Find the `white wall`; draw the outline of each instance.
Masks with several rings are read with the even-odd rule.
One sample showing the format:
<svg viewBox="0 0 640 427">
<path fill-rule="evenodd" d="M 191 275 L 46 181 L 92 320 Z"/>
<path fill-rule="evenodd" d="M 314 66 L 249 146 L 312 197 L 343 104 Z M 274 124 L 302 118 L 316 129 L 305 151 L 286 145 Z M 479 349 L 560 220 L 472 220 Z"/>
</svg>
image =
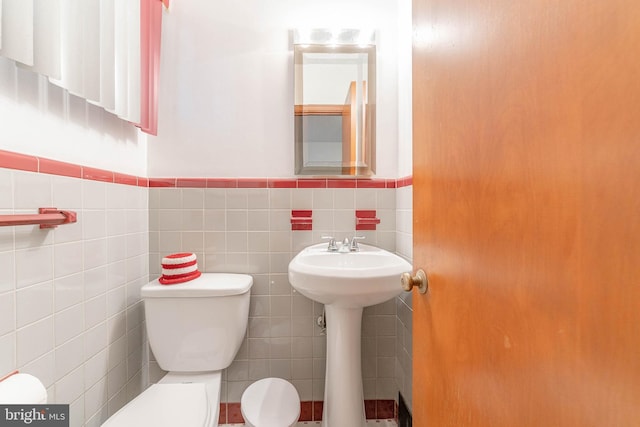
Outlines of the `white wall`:
<svg viewBox="0 0 640 427">
<path fill-rule="evenodd" d="M 293 175 L 293 82 L 293 72 L 290 30 L 297 27 L 373 27 L 378 29 L 378 121 L 377 125 L 378 177 L 405 176 L 411 174 L 411 5 L 409 0 L 328 0 L 213 1 L 199 0 L 185 0 L 172 3 L 170 11 L 164 15 L 159 137 L 151 137 L 147 154 L 147 137 L 130 124 L 48 83 L 44 78 L 15 66 L 12 61 L 0 58 L 0 149 L 141 176 L 153 176 L 242 176 L 275 177 Z"/>
<path fill-rule="evenodd" d="M 321 235 L 333 235 L 339 240 L 354 235 L 355 209 L 375 209 L 381 221 L 376 231 L 357 231 L 366 238 L 365 242 L 396 252 L 396 189 L 270 188 L 150 188 L 149 193 L 149 209 L 150 275 L 153 279 L 161 274 L 161 260 L 166 254 L 176 252 L 194 252 L 197 256 L 199 269 L 204 272 L 231 272 L 251 274 L 254 280 L 247 332 L 244 343 L 225 375 L 221 393 L 222 402 L 240 402 L 243 391 L 254 381 L 268 377 L 279 377 L 292 381 L 303 401 L 322 401 L 324 394 L 324 369 L 326 362 L 326 335 L 321 335 L 315 319 L 322 314 L 323 306 L 291 290 L 287 274 L 288 264 L 295 254 L 308 245 L 321 242 Z M 392 300 L 381 304 L 365 308 L 363 319 L 362 359 L 363 389 L 365 399 L 393 400 L 397 395 L 395 363 L 396 303 Z M 291 209 L 313 209 L 313 231 L 291 231 Z M 157 381 L 162 373 L 152 359 L 150 381 Z"/>
<path fill-rule="evenodd" d="M 13 61 L 0 57 L 0 149 L 128 174 L 139 176 L 146 176 L 146 137 L 135 127 L 100 108 L 90 104 L 80 98 L 70 95 L 62 89 L 48 82 L 46 78 L 30 71 L 17 67 Z"/>
<path fill-rule="evenodd" d="M 403 177 L 412 175 L 412 38 L 413 34 L 412 27 L 412 4 L 411 0 L 398 0 L 398 85 L 398 177 Z"/>
<path fill-rule="evenodd" d="M 183 0 L 171 3 L 170 11 L 163 18 L 159 121 L 158 137 L 149 137 L 148 156 L 149 176 L 212 177 L 286 177 L 294 175 L 293 136 L 293 58 L 290 30 L 299 27 L 377 28 L 378 32 L 377 97 L 377 176 L 397 177 L 398 114 L 398 2 L 387 0 L 220 0 Z"/>
<path fill-rule="evenodd" d="M 148 385 L 148 362 L 143 304 L 139 294 L 140 287 L 149 281 L 148 266 L 149 229 L 148 224 L 148 188 L 0 168 L 0 214 L 5 215 L 31 212 L 39 206 L 56 206 L 77 211 L 78 222 L 46 230 L 33 226 L 0 227 L 0 269 L 3 273 L 0 279 L 0 376 L 17 369 L 38 377 L 48 389 L 48 403 L 70 404 L 70 427 L 97 427 Z"/>
</svg>

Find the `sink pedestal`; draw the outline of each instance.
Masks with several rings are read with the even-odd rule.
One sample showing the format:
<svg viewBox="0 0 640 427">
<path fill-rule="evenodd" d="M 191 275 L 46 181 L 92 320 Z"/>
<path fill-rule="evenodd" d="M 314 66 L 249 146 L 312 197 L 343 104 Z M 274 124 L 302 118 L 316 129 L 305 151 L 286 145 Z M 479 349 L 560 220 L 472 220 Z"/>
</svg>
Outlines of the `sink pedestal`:
<svg viewBox="0 0 640 427">
<path fill-rule="evenodd" d="M 323 416 L 322 427 L 364 427 L 366 423 L 364 405 L 361 362 L 361 337 L 362 307 L 352 308 L 338 307 L 330 304 L 325 306 L 327 323 L 327 348 Z"/>
<path fill-rule="evenodd" d="M 327 319 L 327 347 L 324 402 L 322 427 L 365 427 L 365 417 L 361 362 L 361 328 L 363 308 L 381 303 L 394 298 L 402 292 L 398 282 L 401 274 L 412 270 L 411 264 L 397 255 L 373 246 L 361 244 L 358 252 L 329 252 L 325 244 L 316 244 L 303 249 L 292 260 L 289 265 L 289 280 L 294 289 L 308 298 L 325 305 Z"/>
</svg>

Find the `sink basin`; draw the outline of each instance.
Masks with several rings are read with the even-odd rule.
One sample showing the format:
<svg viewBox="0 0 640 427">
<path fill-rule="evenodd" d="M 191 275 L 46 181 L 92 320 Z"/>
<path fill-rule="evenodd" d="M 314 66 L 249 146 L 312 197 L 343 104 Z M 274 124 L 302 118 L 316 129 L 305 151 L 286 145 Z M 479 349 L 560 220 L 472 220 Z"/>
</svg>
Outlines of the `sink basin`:
<svg viewBox="0 0 640 427">
<path fill-rule="evenodd" d="M 289 266 L 289 281 L 297 291 L 315 301 L 325 304 L 346 307 L 363 307 L 381 303 L 399 295 L 402 291 L 399 278 L 402 273 L 411 271 L 412 267 L 406 260 L 385 250 L 365 244 L 360 244 L 360 252 L 327 252 L 327 243 L 307 247 L 294 257 Z"/>
<path fill-rule="evenodd" d="M 403 258 L 377 247 L 361 244 L 359 252 L 328 252 L 326 243 L 307 247 L 295 256 L 289 265 L 289 280 L 294 289 L 303 295 L 315 301 L 325 304 L 327 323 L 327 345 L 325 382 L 322 427 L 348 426 L 353 427 L 366 427 L 361 371 L 361 326 L 363 307 L 381 303 L 399 295 L 402 291 L 400 280 L 401 273 L 412 271 L 412 266 Z"/>
</svg>

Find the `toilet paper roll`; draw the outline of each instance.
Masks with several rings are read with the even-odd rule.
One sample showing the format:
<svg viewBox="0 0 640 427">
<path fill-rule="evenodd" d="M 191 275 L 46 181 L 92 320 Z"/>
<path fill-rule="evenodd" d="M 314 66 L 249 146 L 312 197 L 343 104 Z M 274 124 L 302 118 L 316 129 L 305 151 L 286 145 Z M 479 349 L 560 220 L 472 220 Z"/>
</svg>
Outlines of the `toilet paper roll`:
<svg viewBox="0 0 640 427">
<path fill-rule="evenodd" d="M 39 379 L 29 374 L 21 373 L 17 373 L 0 382 L 0 403 L 5 404 L 47 404 L 47 390 Z"/>
</svg>

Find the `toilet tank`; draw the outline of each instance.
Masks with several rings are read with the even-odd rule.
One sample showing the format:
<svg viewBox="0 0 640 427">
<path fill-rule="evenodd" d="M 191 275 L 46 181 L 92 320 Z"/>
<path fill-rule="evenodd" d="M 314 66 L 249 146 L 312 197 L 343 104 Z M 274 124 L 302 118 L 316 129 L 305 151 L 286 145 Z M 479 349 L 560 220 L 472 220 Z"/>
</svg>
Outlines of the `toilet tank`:
<svg viewBox="0 0 640 427">
<path fill-rule="evenodd" d="M 250 291 L 253 281 L 251 276 L 243 274 L 203 273 L 199 278 L 183 283 L 171 285 L 162 285 L 156 280 L 144 285 L 141 290 L 141 296 L 144 301 L 146 325 L 150 346 L 160 367 L 167 371 L 189 372 L 221 370 L 229 366 L 234 359 L 242 343 L 247 328 L 250 296 Z"/>
</svg>

